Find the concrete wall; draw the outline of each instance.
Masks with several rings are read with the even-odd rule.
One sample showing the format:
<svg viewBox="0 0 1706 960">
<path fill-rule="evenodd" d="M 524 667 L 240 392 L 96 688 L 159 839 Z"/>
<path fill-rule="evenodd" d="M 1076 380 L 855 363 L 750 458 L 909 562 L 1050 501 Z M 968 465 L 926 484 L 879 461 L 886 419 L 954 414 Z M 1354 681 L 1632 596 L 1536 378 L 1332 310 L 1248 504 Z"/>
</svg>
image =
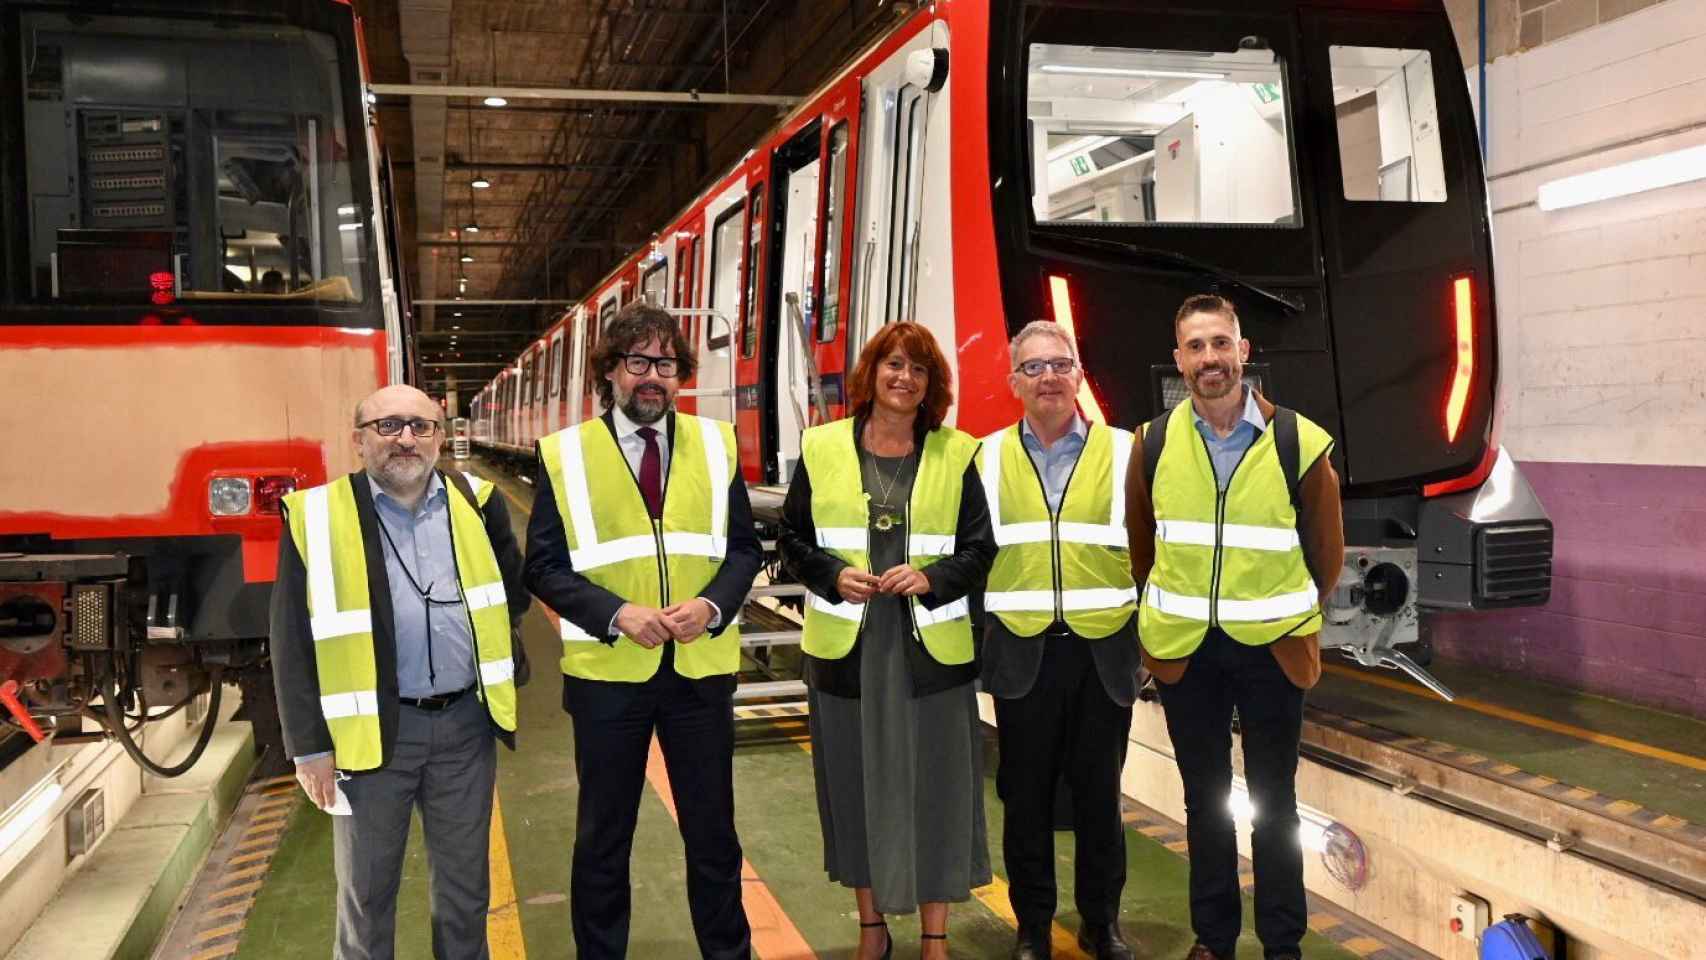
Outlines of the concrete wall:
<svg viewBox="0 0 1706 960">
<path fill-rule="evenodd" d="M 1697 716 L 1706 716 L 1706 422 L 1706 181 L 1546 213 L 1535 206 L 1537 187 L 1550 180 L 1706 143 L 1706 0 L 1669 0 L 1648 4 L 1522 0 L 1524 36 L 1538 15 L 1543 45 L 1496 60 L 1488 67 L 1490 182 L 1494 220 L 1504 419 L 1502 438 L 1551 510 L 1558 531 L 1554 595 L 1547 607 L 1495 616 L 1434 618 L 1433 633 L 1441 655 L 1500 667 Z"/>
</svg>

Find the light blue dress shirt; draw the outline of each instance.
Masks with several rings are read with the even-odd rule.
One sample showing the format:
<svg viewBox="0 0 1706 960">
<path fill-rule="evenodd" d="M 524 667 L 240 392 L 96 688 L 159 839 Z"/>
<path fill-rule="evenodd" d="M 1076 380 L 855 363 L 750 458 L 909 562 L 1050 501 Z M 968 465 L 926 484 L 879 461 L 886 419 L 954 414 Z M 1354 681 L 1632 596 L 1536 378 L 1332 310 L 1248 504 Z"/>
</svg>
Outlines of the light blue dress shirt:
<svg viewBox="0 0 1706 960">
<path fill-rule="evenodd" d="M 461 598 L 450 531 L 448 489 L 435 469 L 424 497 L 413 513 L 373 483 L 375 509 L 382 527 L 380 550 L 384 556 L 393 612 L 400 696 L 416 698 L 464 690 L 474 684 L 474 643 L 469 617 Z M 411 583 L 410 576 L 434 601 L 429 605 Z"/>
<path fill-rule="evenodd" d="M 1042 478 L 1046 498 L 1051 511 L 1058 512 L 1066 486 L 1087 439 L 1087 423 L 1075 413 L 1068 432 L 1056 440 L 1054 444 L 1045 448 L 1032 430 L 1027 417 L 1021 419 L 1021 433 L 1023 445 Z"/>
<path fill-rule="evenodd" d="M 1227 489 L 1232 475 L 1245 453 L 1267 426 L 1249 384 L 1243 385 L 1245 403 L 1241 418 L 1231 434 L 1222 440 L 1197 411 L 1193 402 L 1191 411 L 1195 427 L 1206 443 L 1216 476 L 1218 489 L 1223 492 Z"/>
</svg>

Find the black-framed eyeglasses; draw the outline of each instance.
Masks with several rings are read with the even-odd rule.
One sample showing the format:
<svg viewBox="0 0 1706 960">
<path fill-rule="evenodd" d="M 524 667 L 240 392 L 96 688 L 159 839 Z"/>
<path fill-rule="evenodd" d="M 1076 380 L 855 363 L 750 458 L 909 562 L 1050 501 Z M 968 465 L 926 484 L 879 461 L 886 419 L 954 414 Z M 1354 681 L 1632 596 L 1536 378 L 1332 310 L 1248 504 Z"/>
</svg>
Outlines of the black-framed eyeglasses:
<svg viewBox="0 0 1706 960">
<path fill-rule="evenodd" d="M 408 418 L 386 417 L 368 421 L 357 426 L 361 428 L 373 427 L 381 437 L 395 437 L 400 435 L 406 425 L 415 438 L 431 438 L 440 428 L 440 424 L 436 421 L 419 418 Z"/>
<path fill-rule="evenodd" d="M 1068 375 L 1077 367 L 1077 361 L 1069 357 L 1059 357 L 1048 359 L 1032 359 L 1019 364 L 1015 369 L 1029 378 L 1038 378 L 1044 373 L 1045 369 L 1050 370 L 1057 375 L 1064 376 Z"/>
<path fill-rule="evenodd" d="M 657 375 L 664 378 L 673 378 L 679 374 L 681 367 L 680 360 L 675 357 L 660 357 L 634 353 L 620 354 L 625 369 L 630 375 L 641 376 L 655 368 Z"/>
</svg>

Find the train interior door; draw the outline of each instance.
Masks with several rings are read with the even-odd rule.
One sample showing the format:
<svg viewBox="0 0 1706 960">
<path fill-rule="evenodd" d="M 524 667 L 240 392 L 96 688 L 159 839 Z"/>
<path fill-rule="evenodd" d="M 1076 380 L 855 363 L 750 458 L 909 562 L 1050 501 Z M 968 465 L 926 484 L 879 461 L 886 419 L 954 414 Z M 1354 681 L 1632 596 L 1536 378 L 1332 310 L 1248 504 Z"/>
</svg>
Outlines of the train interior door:
<svg viewBox="0 0 1706 960">
<path fill-rule="evenodd" d="M 1466 473 L 1479 461 L 1488 439 L 1492 408 L 1491 253 L 1484 221 L 1487 209 L 1471 107 L 1449 21 L 1443 14 L 1303 12 L 1307 76 L 1315 133 L 1319 215 L 1337 355 L 1355 360 L 1338 365 L 1348 483 L 1360 485 Z M 1460 279 L 1471 315 L 1460 335 L 1457 296 Z"/>
<path fill-rule="evenodd" d="M 766 474 L 771 482 L 787 482 L 800 455 L 800 434 L 814 422 L 810 385 L 816 359 L 811 349 L 817 322 L 818 241 L 820 229 L 823 142 L 820 122 L 812 122 L 776 152 L 773 164 L 774 203 L 771 283 L 773 294 L 768 300 L 763 374 L 774 384 L 765 430 L 767 457 Z"/>
<path fill-rule="evenodd" d="M 739 182 L 706 208 L 709 259 L 704 262 L 706 291 L 702 302 L 714 312 L 706 318 L 697 379 L 698 388 L 710 395 L 734 389 L 733 330 L 740 309 L 745 227 L 745 199 L 744 182 Z M 718 408 L 733 422 L 738 420 L 737 399 L 731 394 L 728 404 Z"/>
</svg>

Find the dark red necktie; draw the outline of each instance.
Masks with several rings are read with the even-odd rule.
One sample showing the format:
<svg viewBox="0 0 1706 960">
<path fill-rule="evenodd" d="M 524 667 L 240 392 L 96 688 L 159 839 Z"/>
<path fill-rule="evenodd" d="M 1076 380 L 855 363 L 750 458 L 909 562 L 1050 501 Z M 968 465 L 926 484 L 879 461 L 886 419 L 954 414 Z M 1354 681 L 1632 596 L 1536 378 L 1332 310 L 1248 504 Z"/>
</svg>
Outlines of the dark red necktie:
<svg viewBox="0 0 1706 960">
<path fill-rule="evenodd" d="M 657 441 L 657 431 L 650 426 L 638 427 L 637 433 L 646 443 L 637 478 L 651 518 L 661 517 L 661 456 Z"/>
</svg>

